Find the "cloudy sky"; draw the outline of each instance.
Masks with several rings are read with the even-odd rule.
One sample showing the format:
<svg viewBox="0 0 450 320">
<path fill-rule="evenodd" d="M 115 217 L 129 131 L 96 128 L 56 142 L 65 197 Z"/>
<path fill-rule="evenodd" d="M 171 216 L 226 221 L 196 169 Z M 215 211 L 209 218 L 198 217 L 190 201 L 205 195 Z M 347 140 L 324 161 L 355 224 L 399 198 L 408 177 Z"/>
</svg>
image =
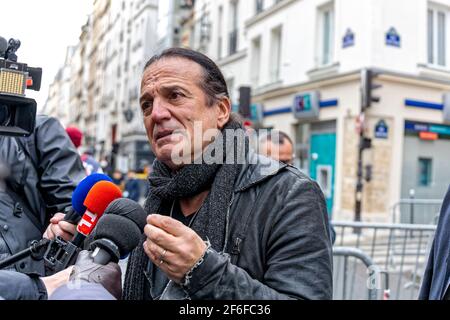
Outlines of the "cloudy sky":
<svg viewBox="0 0 450 320">
<path fill-rule="evenodd" d="M 6 39 L 13 38 L 19 39 L 22 44 L 17 53 L 20 62 L 26 63 L 30 66 L 43 68 L 42 88 L 40 92 L 27 91 L 27 97 L 36 99 L 39 108 L 43 107 L 48 94 L 48 87 L 59 69 L 64 62 L 66 49 L 68 45 L 75 45 L 81 32 L 81 27 L 87 20 L 88 15 L 92 10 L 92 0 L 0 0 L 0 35 Z"/>
</svg>

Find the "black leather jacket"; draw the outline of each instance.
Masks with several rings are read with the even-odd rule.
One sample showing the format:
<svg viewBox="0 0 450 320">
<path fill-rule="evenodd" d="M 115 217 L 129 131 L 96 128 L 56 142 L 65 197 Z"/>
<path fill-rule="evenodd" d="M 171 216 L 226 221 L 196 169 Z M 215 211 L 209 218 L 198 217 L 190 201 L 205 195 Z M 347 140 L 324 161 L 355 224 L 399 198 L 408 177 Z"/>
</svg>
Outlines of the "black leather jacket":
<svg viewBox="0 0 450 320">
<path fill-rule="evenodd" d="M 235 183 L 235 191 L 229 210 L 225 253 L 219 253 L 213 250 L 208 251 L 203 262 L 193 273 L 188 288 L 183 288 L 172 282 L 166 283 L 163 273 L 150 262 L 148 268 L 153 268 L 153 279 L 147 279 L 148 298 L 157 299 L 221 299 L 232 300 L 289 299 L 332 299 L 332 250 L 325 199 L 318 185 L 294 167 L 280 164 L 259 155 L 253 154 L 250 156 L 259 158 L 260 164 L 246 164 Z"/>
<path fill-rule="evenodd" d="M 64 212 L 65 208 L 71 205 L 71 195 L 77 184 L 86 175 L 81 160 L 75 148 L 61 125 L 56 119 L 41 115 L 38 115 L 36 119 L 35 131 L 29 138 L 23 138 L 0 136 L 0 162 L 10 169 L 10 174 L 0 191 L 0 260 L 10 255 L 27 248 L 33 240 L 42 239 L 42 233 L 45 229 L 51 216 L 58 212 Z M 19 262 L 15 266 L 16 270 L 22 272 L 43 274 L 44 270 L 42 261 L 36 261 L 32 259 L 27 259 Z M 28 215 L 17 210 L 16 206 L 19 201 L 33 214 L 34 219 L 30 219 Z"/>
</svg>

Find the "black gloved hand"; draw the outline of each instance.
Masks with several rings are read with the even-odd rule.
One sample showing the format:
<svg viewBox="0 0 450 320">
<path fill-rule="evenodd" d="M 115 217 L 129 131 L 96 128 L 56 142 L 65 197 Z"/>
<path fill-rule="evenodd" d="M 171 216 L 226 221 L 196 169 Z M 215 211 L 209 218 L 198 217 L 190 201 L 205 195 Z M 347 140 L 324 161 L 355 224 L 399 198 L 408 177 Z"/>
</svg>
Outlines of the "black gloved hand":
<svg viewBox="0 0 450 320">
<path fill-rule="evenodd" d="M 83 281 L 91 283 L 97 283 L 101 285 L 112 295 L 117 299 L 121 299 L 122 292 L 121 275 L 121 269 L 117 263 L 111 262 L 105 265 L 94 263 L 89 251 L 83 250 L 79 254 L 70 277 L 70 281 Z"/>
</svg>

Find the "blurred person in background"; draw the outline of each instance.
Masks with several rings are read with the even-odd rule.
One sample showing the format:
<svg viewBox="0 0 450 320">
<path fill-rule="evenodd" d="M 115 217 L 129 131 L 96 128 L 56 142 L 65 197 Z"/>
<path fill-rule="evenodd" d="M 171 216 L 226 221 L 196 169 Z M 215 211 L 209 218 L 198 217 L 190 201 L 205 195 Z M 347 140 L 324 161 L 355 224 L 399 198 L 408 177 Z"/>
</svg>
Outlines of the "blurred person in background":
<svg viewBox="0 0 450 320">
<path fill-rule="evenodd" d="M 122 172 L 120 170 L 116 169 L 113 173 L 111 178 L 112 178 L 113 183 L 120 187 L 120 188 L 123 192 L 124 188 L 124 176 Z"/>
<path fill-rule="evenodd" d="M 140 198 L 140 183 L 138 179 L 136 177 L 136 173 L 133 171 L 129 171 L 125 180 L 125 184 L 124 188 L 125 192 L 124 193 L 124 197 L 126 197 L 137 202 L 139 202 Z"/>
<path fill-rule="evenodd" d="M 272 130 L 267 133 L 260 136 L 259 141 L 259 153 L 266 156 L 279 161 L 286 164 L 293 165 L 294 156 L 294 152 L 293 143 L 290 137 L 285 133 L 281 131 L 276 130 Z"/>
<path fill-rule="evenodd" d="M 81 154 L 81 159 L 87 175 L 94 173 L 103 173 L 102 167 L 100 165 L 94 158 L 94 152 L 93 148 L 89 147 Z M 78 150 L 82 144 L 83 133 L 78 128 L 73 126 L 66 127 L 66 131 L 75 147 Z"/>
</svg>

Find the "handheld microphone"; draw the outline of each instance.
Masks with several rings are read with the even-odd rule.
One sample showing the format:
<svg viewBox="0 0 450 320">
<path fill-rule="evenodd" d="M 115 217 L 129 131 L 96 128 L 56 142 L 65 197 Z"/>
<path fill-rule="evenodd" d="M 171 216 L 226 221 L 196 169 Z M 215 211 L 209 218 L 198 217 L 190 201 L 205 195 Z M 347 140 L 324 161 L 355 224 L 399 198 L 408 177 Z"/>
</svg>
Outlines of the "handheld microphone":
<svg viewBox="0 0 450 320">
<path fill-rule="evenodd" d="M 141 238 L 142 232 L 138 227 L 134 221 L 124 216 L 108 214 L 104 216 L 100 219 L 95 231 L 94 240 L 90 245 L 90 251 L 93 251 L 91 255 L 94 263 L 105 265 L 111 261 L 117 263 L 121 257 L 125 256 L 138 246 Z"/>
<path fill-rule="evenodd" d="M 97 182 L 102 181 L 108 181 L 112 182 L 112 179 L 108 176 L 104 174 L 92 174 L 81 180 L 77 186 L 72 194 L 72 206 L 67 209 L 66 208 L 64 220 L 72 224 L 78 224 L 78 223 L 85 212 L 86 208 L 83 204 L 85 200 L 87 195 L 92 188 Z"/>
<path fill-rule="evenodd" d="M 111 178 L 104 174 L 95 173 L 88 176 L 81 181 L 80 182 L 74 191 L 72 195 L 72 206 L 75 211 L 79 216 L 83 216 L 87 209 L 84 202 L 88 194 L 96 183 L 102 181 L 106 181 L 113 182 Z"/>
<path fill-rule="evenodd" d="M 147 215 L 141 205 L 134 201 L 128 198 L 118 198 L 110 203 L 105 210 L 105 214 L 122 216 L 134 222 L 140 230 L 144 231 L 143 230 L 146 224 L 146 219 Z"/>
<path fill-rule="evenodd" d="M 60 271 L 64 269 L 69 265 L 74 263 L 84 239 L 89 235 L 96 225 L 99 219 L 103 214 L 107 206 L 115 199 L 121 197 L 121 191 L 114 183 L 107 181 L 98 181 L 89 191 L 83 204 L 87 208 L 77 227 L 78 232 L 73 241 L 67 242 L 58 237 L 50 243 L 44 257 L 46 268 L 46 274 L 52 274 Z"/>
<path fill-rule="evenodd" d="M 95 227 L 99 219 L 103 214 L 110 203 L 114 200 L 121 197 L 122 195 L 120 188 L 113 183 L 108 181 L 98 181 L 91 189 L 88 193 L 83 203 L 83 205 L 86 209 L 77 227 L 78 232 L 72 243 L 78 247 L 82 244 L 83 240 L 88 236 Z"/>
</svg>

